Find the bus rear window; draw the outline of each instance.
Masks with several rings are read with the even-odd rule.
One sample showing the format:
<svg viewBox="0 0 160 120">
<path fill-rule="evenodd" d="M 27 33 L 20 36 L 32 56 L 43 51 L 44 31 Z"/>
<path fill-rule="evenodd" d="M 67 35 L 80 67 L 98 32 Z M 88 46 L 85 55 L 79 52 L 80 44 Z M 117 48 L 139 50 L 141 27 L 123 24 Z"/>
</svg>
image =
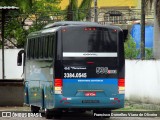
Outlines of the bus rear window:
<svg viewBox="0 0 160 120">
<path fill-rule="evenodd" d="M 65 32 L 63 32 L 63 37 L 62 35 L 63 43 L 63 52 L 117 52 L 117 32 L 112 30 L 100 30 L 88 31 L 80 30 L 70 29 Z"/>
</svg>

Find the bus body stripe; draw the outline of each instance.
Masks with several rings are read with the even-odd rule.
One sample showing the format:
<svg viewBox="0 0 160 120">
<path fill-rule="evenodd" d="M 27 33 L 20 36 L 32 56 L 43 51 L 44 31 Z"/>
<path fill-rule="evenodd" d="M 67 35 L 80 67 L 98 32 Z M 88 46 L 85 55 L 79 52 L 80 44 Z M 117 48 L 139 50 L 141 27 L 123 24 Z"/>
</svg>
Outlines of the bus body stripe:
<svg viewBox="0 0 160 120">
<path fill-rule="evenodd" d="M 117 57 L 118 56 L 116 52 L 107 53 L 93 52 L 85 52 L 87 53 L 81 52 L 63 52 L 63 57 Z"/>
<path fill-rule="evenodd" d="M 107 79 L 103 78 L 105 79 L 99 78 L 95 79 L 91 78 L 93 79 L 88 78 L 84 79 L 80 78 L 82 79 L 63 79 L 63 82 L 66 83 L 79 83 L 80 85 L 80 83 L 84 84 L 88 83 L 93 84 L 114 84 L 118 85 L 118 79 L 114 78 L 105 78 Z"/>
</svg>

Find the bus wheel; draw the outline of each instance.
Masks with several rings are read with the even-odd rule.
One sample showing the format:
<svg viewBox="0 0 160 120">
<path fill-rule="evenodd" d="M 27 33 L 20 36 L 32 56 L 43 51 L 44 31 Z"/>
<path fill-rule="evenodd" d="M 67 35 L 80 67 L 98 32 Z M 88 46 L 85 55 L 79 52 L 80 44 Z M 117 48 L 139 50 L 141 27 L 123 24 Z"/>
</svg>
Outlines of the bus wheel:
<svg viewBox="0 0 160 120">
<path fill-rule="evenodd" d="M 53 117 L 53 110 L 45 109 L 45 118 L 48 119 L 52 119 Z"/>
<path fill-rule="evenodd" d="M 31 104 L 31 112 L 34 113 L 39 113 L 40 108 L 36 106 L 32 106 Z"/>
<path fill-rule="evenodd" d="M 62 116 L 62 111 L 56 110 L 53 112 L 53 117 L 56 119 L 60 119 Z"/>
<path fill-rule="evenodd" d="M 93 116 L 97 118 L 110 118 L 111 112 L 111 110 L 94 110 L 93 112 Z M 104 114 L 101 116 L 97 115 L 99 114 Z"/>
<path fill-rule="evenodd" d="M 87 112 L 85 111 L 87 110 L 81 110 L 78 112 L 83 113 Z"/>
</svg>

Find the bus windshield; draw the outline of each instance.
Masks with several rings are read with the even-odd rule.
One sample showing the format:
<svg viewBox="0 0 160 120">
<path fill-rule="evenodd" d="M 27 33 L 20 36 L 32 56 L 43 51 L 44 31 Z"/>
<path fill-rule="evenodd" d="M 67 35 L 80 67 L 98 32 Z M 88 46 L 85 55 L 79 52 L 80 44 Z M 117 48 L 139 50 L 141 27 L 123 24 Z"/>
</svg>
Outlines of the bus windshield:
<svg viewBox="0 0 160 120">
<path fill-rule="evenodd" d="M 117 52 L 117 32 L 113 30 L 104 29 L 102 30 L 77 30 L 72 28 L 72 29 L 67 30 L 64 32 L 63 33 L 62 40 L 63 38 L 63 52 L 96 52 Z"/>
</svg>

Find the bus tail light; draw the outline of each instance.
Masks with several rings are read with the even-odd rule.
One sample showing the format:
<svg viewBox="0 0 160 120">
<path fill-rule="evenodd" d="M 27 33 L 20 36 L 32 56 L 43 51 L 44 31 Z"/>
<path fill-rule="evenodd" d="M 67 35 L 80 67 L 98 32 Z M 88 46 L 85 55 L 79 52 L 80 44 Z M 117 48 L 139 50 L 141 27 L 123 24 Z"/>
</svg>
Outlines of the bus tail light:
<svg viewBox="0 0 160 120">
<path fill-rule="evenodd" d="M 55 79 L 54 84 L 54 90 L 55 94 L 62 94 L 62 89 L 63 83 L 62 79 Z"/>
<path fill-rule="evenodd" d="M 86 63 L 88 64 L 93 64 L 95 63 L 90 61 L 88 62 Z"/>
<path fill-rule="evenodd" d="M 124 94 L 125 92 L 125 79 L 124 78 L 120 78 L 119 80 L 118 78 L 118 93 L 120 94 Z"/>
<path fill-rule="evenodd" d="M 93 27 L 88 27 L 83 29 L 86 31 L 95 31 L 97 29 Z"/>
</svg>

